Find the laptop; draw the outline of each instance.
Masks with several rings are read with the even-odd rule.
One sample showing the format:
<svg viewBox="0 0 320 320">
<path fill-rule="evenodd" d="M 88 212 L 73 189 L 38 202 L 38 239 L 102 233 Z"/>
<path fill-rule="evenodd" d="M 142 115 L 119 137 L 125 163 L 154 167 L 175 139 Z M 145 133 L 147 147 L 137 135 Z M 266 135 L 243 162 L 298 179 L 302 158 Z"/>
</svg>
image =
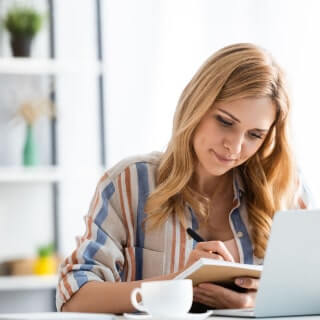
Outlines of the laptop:
<svg viewBox="0 0 320 320">
<path fill-rule="evenodd" d="M 257 318 L 264 317 L 290 316 L 309 315 L 320 315 L 320 209 L 318 210 L 300 210 L 280 211 L 275 215 L 271 230 L 271 234 L 268 243 L 264 261 L 264 265 L 256 298 L 256 304 L 254 309 L 224 309 L 214 310 L 213 315 L 244 317 L 253 317 Z"/>
</svg>

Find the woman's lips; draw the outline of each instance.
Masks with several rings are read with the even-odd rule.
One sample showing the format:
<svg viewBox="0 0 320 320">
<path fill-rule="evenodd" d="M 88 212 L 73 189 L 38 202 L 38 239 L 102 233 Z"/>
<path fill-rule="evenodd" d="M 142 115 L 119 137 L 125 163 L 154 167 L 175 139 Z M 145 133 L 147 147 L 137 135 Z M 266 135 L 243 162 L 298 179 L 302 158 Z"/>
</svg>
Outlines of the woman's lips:
<svg viewBox="0 0 320 320">
<path fill-rule="evenodd" d="M 220 155 L 217 153 L 212 149 L 211 148 L 211 152 L 214 153 L 215 156 L 220 162 L 229 163 L 236 161 L 238 159 L 232 158 L 230 158 Z"/>
</svg>

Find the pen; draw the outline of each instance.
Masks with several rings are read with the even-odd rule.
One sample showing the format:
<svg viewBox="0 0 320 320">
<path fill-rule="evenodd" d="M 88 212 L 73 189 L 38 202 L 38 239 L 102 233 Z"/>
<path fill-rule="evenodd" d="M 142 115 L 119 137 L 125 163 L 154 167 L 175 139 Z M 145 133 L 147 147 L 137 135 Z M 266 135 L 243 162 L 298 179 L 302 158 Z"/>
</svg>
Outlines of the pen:
<svg viewBox="0 0 320 320">
<path fill-rule="evenodd" d="M 205 240 L 196 232 L 192 229 L 191 228 L 187 228 L 186 232 L 187 230 L 187 232 L 191 237 L 193 239 L 198 242 L 204 242 Z"/>
</svg>

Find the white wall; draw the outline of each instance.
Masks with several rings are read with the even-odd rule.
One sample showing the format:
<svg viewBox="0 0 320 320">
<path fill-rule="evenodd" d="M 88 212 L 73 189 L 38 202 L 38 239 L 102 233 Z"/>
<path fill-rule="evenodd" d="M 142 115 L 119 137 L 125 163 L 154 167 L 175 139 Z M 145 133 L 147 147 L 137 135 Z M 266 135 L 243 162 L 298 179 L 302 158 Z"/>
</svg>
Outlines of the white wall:
<svg viewBox="0 0 320 320">
<path fill-rule="evenodd" d="M 75 246 L 75 236 L 84 233 L 84 225 L 82 217 L 86 214 L 100 174 L 97 169 L 100 165 L 99 109 L 98 104 L 98 89 L 97 74 L 82 72 L 76 75 L 62 75 L 57 80 L 58 131 L 58 161 L 63 171 L 63 180 L 60 186 L 60 223 L 59 227 L 60 235 L 61 251 L 63 255 L 71 253 Z M 95 1 L 89 0 L 55 0 L 56 54 L 58 59 L 70 59 L 83 61 L 79 65 L 79 70 L 84 69 L 86 63 L 95 62 L 97 58 Z"/>
<path fill-rule="evenodd" d="M 106 134 L 108 166 L 112 165 L 125 156 L 157 150 L 163 150 L 170 136 L 173 113 L 180 93 L 193 74 L 206 58 L 216 50 L 226 45 L 237 42 L 254 42 L 264 47 L 271 52 L 287 72 L 292 96 L 294 113 L 293 118 L 296 151 L 300 165 L 316 197 L 320 198 L 320 180 L 316 175 L 320 152 L 317 148 L 317 119 L 319 106 L 317 96 L 317 73 L 320 69 L 318 31 L 320 27 L 318 16 L 320 4 L 317 0 L 267 0 L 263 1 L 249 0 L 228 0 L 222 1 L 200 0 L 151 1 L 107 0 L 103 12 L 105 19 L 105 52 L 107 68 L 106 97 L 107 107 L 106 118 L 107 130 Z"/>
</svg>

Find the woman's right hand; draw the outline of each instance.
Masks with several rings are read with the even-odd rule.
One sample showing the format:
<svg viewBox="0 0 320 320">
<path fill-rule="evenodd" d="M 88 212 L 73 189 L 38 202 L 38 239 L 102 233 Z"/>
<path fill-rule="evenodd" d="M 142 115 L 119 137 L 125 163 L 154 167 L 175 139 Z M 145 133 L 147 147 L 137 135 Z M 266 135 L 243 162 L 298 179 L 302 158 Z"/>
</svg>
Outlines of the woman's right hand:
<svg viewBox="0 0 320 320">
<path fill-rule="evenodd" d="M 199 242 L 196 246 L 191 252 L 184 268 L 185 269 L 201 258 L 207 258 L 227 261 L 234 262 L 233 256 L 231 254 L 225 245 L 222 241 L 208 241 L 204 242 Z"/>
</svg>

